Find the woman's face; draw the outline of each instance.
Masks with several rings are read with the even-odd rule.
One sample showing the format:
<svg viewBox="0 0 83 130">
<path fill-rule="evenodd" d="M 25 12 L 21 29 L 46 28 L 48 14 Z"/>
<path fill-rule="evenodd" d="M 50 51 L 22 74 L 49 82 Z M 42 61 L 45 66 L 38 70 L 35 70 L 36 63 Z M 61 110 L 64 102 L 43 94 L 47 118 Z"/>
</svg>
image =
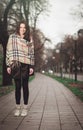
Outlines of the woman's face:
<svg viewBox="0 0 83 130">
<path fill-rule="evenodd" d="M 24 34 L 26 31 L 26 27 L 24 23 L 21 23 L 20 26 L 19 32 L 20 36 L 24 35 Z"/>
</svg>

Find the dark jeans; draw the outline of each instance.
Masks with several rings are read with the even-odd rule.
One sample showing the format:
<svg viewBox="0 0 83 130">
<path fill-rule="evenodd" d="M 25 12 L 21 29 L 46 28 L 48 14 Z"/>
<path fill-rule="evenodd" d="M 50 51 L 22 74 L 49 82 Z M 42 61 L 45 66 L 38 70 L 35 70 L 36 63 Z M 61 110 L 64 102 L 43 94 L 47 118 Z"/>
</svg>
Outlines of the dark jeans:
<svg viewBox="0 0 83 130">
<path fill-rule="evenodd" d="M 15 83 L 15 94 L 16 104 L 20 104 L 21 96 L 21 85 L 23 88 L 23 94 L 24 104 L 27 105 L 28 104 L 29 94 L 28 82 L 29 78 L 29 65 L 28 65 L 21 63 L 21 69 L 20 78 L 18 79 L 14 79 Z"/>
</svg>

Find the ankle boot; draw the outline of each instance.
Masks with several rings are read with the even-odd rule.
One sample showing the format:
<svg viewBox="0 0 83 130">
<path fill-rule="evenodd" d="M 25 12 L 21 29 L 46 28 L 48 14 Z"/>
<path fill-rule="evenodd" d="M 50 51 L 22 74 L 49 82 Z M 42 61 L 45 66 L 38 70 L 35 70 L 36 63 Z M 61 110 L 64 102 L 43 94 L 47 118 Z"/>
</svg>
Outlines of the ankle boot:
<svg viewBox="0 0 83 130">
<path fill-rule="evenodd" d="M 27 114 L 27 107 L 29 106 L 25 105 L 24 104 L 22 111 L 21 112 L 21 116 L 27 116 L 28 112 Z"/>
<path fill-rule="evenodd" d="M 21 106 L 17 104 L 16 107 L 15 113 L 14 114 L 15 116 L 19 116 L 21 111 Z"/>
</svg>

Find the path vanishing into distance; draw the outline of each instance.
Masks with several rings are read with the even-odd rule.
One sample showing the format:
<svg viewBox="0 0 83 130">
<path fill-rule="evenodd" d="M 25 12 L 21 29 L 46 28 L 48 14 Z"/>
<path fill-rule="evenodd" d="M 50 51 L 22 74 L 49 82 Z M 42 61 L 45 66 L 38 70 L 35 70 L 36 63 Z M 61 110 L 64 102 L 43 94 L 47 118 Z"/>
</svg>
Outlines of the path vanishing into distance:
<svg viewBox="0 0 83 130">
<path fill-rule="evenodd" d="M 15 104 L 14 91 L 4 96 L 0 97 L 0 130 L 83 130 L 83 102 L 79 99 L 67 88 L 63 85 L 57 81 L 47 76 L 38 73 L 35 74 L 35 79 L 29 83 L 29 87 L 30 93 L 28 109 L 28 115 L 25 117 L 20 117 L 22 116 L 16 117 L 14 116 Z M 21 101 L 21 104 L 23 104 L 23 98 Z"/>
</svg>

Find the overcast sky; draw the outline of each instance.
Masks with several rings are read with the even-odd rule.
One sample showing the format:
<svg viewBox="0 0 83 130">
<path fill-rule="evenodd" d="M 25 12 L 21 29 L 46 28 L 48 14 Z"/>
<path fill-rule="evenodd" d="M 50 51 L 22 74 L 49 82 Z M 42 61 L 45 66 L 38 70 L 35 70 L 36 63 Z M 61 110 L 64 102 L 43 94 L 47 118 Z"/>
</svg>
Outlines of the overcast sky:
<svg viewBox="0 0 83 130">
<path fill-rule="evenodd" d="M 71 0 L 73 1 L 69 0 L 49 0 L 51 5 L 49 11 L 50 9 L 49 14 L 49 16 L 41 16 L 40 19 L 38 23 L 38 28 L 40 28 L 44 34 L 52 40 L 53 44 L 57 44 L 56 43 L 61 41 L 65 34 L 74 34 L 77 30 L 81 28 L 82 24 L 82 21 L 79 21 L 79 18 L 76 18 L 72 15 L 71 14 L 74 8 L 75 9 L 77 7 L 80 1 L 81 0 Z"/>
</svg>

